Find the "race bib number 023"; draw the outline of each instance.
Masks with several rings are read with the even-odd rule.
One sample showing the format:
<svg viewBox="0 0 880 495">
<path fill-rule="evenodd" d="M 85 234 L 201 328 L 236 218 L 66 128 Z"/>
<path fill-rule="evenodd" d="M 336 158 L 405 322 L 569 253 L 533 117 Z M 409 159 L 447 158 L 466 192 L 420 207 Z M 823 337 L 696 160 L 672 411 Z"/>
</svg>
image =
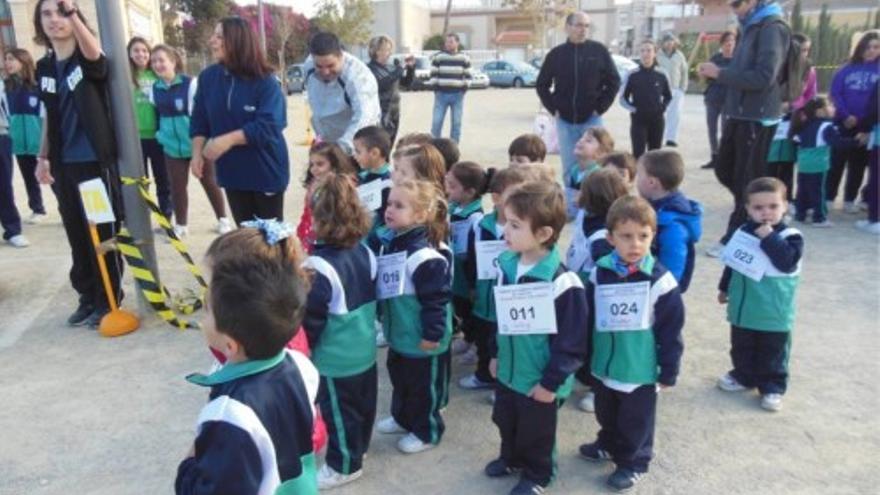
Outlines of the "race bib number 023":
<svg viewBox="0 0 880 495">
<path fill-rule="evenodd" d="M 494 291 L 496 306 L 496 313 L 499 334 L 504 335 L 557 334 L 553 283 L 547 282 L 530 283 L 494 287 Z"/>
<path fill-rule="evenodd" d="M 595 296 L 596 302 L 596 331 L 635 331 L 649 328 L 650 322 L 649 314 L 650 294 L 650 282 L 642 282 L 602 285 L 596 286 Z"/>
<path fill-rule="evenodd" d="M 760 247 L 760 239 L 741 230 L 737 230 L 725 246 L 721 259 L 728 267 L 755 281 L 760 281 L 770 266 L 770 262 L 769 258 Z"/>
<path fill-rule="evenodd" d="M 377 279 L 376 284 L 377 298 L 381 300 L 387 299 L 399 296 L 403 294 L 404 288 L 406 264 L 406 251 L 377 257 Z"/>
</svg>

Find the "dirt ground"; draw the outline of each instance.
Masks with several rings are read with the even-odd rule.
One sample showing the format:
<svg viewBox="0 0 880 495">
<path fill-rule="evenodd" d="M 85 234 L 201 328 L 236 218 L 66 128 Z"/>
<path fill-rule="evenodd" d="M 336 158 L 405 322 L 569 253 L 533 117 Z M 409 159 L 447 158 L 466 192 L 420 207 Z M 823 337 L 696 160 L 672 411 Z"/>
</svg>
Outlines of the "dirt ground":
<svg viewBox="0 0 880 495">
<path fill-rule="evenodd" d="M 880 275 L 877 238 L 857 231 L 852 224 L 859 217 L 836 211 L 831 216 L 837 227 L 823 231 L 803 225 L 806 249 L 791 363 L 791 380 L 783 411 L 775 415 L 760 410 L 756 394 L 724 394 L 714 387 L 716 377 L 728 369 L 728 329 L 715 290 L 722 266 L 701 254 L 686 302 L 685 351 L 678 385 L 660 396 L 652 470 L 636 490 L 641 494 L 724 493 L 876 493 L 879 480 L 876 460 L 880 454 L 878 382 Z M 176 330 L 149 316 L 135 334 L 107 340 L 88 330 L 66 328 L 64 321 L 77 302 L 67 279 L 70 257 L 51 191 L 43 189 L 52 214 L 44 224 L 24 228 L 33 245 L 29 249 L 0 248 L 0 494 L 159 494 L 172 492 L 178 462 L 191 445 L 196 417 L 208 392 L 184 381 L 185 374 L 206 369 L 211 359 L 198 332 Z M 438 449 L 407 457 L 394 448 L 396 438 L 375 434 L 363 478 L 337 494 L 464 494 L 507 493 L 515 480 L 488 480 L 481 468 L 496 456 L 499 442 L 484 392 L 465 392 L 452 384 L 446 435 Z M 505 165 L 507 144 L 518 134 L 530 131 L 538 103 L 533 90 L 484 90 L 466 95 L 461 156 L 488 166 Z M 703 248 L 721 235 L 732 200 L 710 172 L 698 168 L 709 157 L 701 97 L 687 96 L 680 143 L 688 167 L 684 191 L 705 205 Z M 558 478 L 550 491 L 561 494 L 602 492 L 611 467 L 588 464 L 576 457 L 578 444 L 593 440 L 598 429 L 594 416 L 578 411 L 571 400 L 561 411 L 558 436 Z M 290 97 L 289 137 L 293 180 L 287 194 L 285 216 L 295 222 L 301 213 L 305 149 L 299 145 L 305 131 L 301 96 Z M 198 260 L 213 236 L 210 208 L 198 184 L 191 184 L 190 248 Z M 404 94 L 403 131 L 430 129 L 431 93 Z M 193 285 L 166 241 L 156 238 L 164 282 L 174 290 Z M 629 149 L 628 118 L 617 105 L 605 118 L 620 149 Z M 380 364 L 379 417 L 388 413 L 390 390 L 384 364 Z M 27 212 L 23 183 L 15 178 L 19 211 Z M 126 274 L 127 308 L 136 308 L 132 279 Z M 471 371 L 456 365 L 453 380 Z M 558 155 L 548 161 L 558 167 Z"/>
</svg>

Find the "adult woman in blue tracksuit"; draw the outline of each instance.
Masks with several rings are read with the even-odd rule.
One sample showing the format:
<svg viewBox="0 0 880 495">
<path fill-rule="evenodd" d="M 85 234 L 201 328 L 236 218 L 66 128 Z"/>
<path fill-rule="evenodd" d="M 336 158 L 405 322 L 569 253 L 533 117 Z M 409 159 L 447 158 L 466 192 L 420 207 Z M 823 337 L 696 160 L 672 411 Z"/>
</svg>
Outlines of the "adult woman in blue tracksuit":
<svg viewBox="0 0 880 495">
<path fill-rule="evenodd" d="M 217 63 L 205 69 L 199 76 L 199 86 L 195 96 L 190 127 L 192 142 L 192 173 L 201 179 L 206 159 L 214 162 L 219 185 L 224 188 L 236 224 L 255 217 L 281 219 L 283 215 L 283 194 L 289 182 L 289 158 L 282 132 L 286 125 L 286 104 L 280 88 L 250 26 L 242 18 L 228 17 L 219 22 L 209 42 L 212 54 Z"/>
</svg>

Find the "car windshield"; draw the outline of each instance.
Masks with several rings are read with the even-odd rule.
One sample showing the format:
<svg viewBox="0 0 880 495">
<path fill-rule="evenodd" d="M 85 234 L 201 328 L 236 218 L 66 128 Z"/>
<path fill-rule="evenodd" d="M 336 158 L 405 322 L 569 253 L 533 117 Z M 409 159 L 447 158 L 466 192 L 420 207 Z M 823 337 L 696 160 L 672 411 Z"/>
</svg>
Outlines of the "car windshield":
<svg viewBox="0 0 880 495">
<path fill-rule="evenodd" d="M 415 59 L 415 68 L 418 69 L 426 69 L 430 68 L 430 62 L 428 58 L 423 57 L 419 57 Z"/>
<path fill-rule="evenodd" d="M 511 64 L 515 70 L 525 72 L 532 72 L 536 71 L 535 67 L 527 63 L 523 62 L 511 62 Z"/>
</svg>

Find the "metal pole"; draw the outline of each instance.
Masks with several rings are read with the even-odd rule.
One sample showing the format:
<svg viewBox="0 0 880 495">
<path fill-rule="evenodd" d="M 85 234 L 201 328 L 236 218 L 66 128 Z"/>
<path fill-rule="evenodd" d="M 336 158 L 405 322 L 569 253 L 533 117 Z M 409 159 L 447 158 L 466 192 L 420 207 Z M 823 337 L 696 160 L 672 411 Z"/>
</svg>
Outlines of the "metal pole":
<svg viewBox="0 0 880 495">
<path fill-rule="evenodd" d="M 266 41 L 265 22 L 264 15 L 263 0 L 258 0 L 258 16 L 259 28 L 260 42 L 261 48 L 265 55 L 267 46 Z"/>
<path fill-rule="evenodd" d="M 127 54 L 121 1 L 96 2 L 96 7 L 102 47 L 109 64 L 109 87 L 110 103 L 113 110 L 113 123 L 118 148 L 119 172 L 121 176 L 139 178 L 144 176 L 144 167 L 138 130 L 136 124 L 131 83 L 132 79 Z M 125 223 L 134 238 L 138 241 L 146 264 L 158 279 L 158 270 L 148 209 L 140 195 L 137 186 L 121 186 L 125 213 Z M 144 298 L 142 292 L 138 291 L 138 305 L 141 315 L 149 314 L 150 305 Z"/>
</svg>

